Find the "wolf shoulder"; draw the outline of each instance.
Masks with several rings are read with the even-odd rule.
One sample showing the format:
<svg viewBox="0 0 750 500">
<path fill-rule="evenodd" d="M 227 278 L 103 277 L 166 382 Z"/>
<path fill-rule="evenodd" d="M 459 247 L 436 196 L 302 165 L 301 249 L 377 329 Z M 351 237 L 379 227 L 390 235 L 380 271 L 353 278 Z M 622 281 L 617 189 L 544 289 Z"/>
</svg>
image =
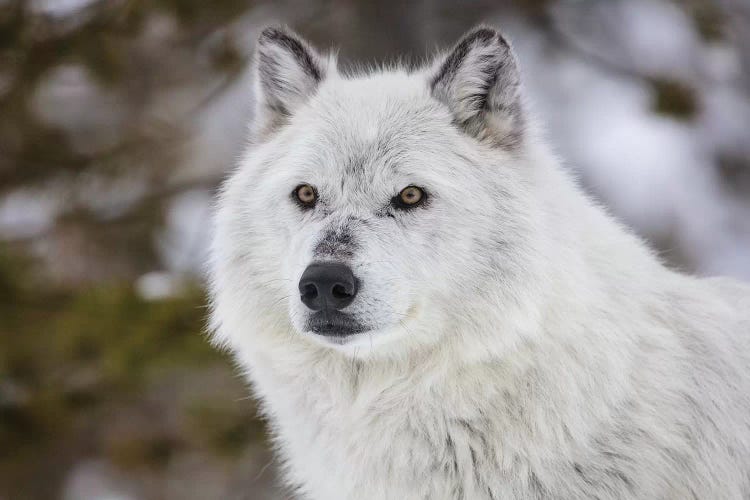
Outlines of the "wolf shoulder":
<svg viewBox="0 0 750 500">
<path fill-rule="evenodd" d="M 666 295 L 661 314 L 657 315 L 662 328 L 671 331 L 679 344 L 682 357 L 694 377 L 704 388 L 714 385 L 726 396 L 734 390 L 750 393 L 750 285 L 734 279 L 724 277 L 698 278 L 677 276 L 677 280 Z M 750 423 L 750 412 L 745 416 Z"/>
<path fill-rule="evenodd" d="M 732 278 L 722 277 L 714 277 L 700 278 L 672 273 L 672 280 L 669 285 L 663 289 L 660 299 L 652 302 L 652 313 L 661 327 L 671 331 L 689 347 L 695 343 L 693 355 L 706 357 L 706 352 L 700 352 L 698 345 L 715 345 L 719 350 L 723 348 L 733 351 L 724 354 L 745 356 L 748 362 L 744 369 L 750 374 L 750 284 Z"/>
<path fill-rule="evenodd" d="M 692 315 L 696 323 L 704 328 L 706 334 L 710 335 L 712 329 L 719 335 L 726 335 L 729 341 L 736 341 L 739 347 L 743 345 L 746 349 L 750 349 L 750 284 L 732 278 L 722 277 L 711 277 L 709 278 L 694 278 L 695 285 L 691 290 L 695 307 L 686 311 Z"/>
<path fill-rule="evenodd" d="M 750 283 L 748 283 L 731 278 L 723 277 L 712 277 L 697 280 L 705 287 L 707 291 L 713 291 L 718 299 L 726 303 L 731 310 L 735 311 L 739 319 L 744 318 L 746 328 L 750 326 L 748 322 L 750 319 Z"/>
</svg>

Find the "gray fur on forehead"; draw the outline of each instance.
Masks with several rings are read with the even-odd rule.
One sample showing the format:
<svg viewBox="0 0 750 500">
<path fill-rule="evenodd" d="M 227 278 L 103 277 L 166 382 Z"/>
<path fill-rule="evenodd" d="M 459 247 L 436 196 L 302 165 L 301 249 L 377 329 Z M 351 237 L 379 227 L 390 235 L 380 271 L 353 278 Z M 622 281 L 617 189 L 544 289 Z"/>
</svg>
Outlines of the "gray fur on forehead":
<svg viewBox="0 0 750 500">
<path fill-rule="evenodd" d="M 450 124 L 450 114 L 438 103 L 431 99 L 426 89 L 404 73 L 379 73 L 365 78 L 341 80 L 323 84 L 312 102 L 295 122 L 296 126 L 316 136 L 312 145 L 316 150 L 322 143 L 341 150 L 342 144 L 363 154 L 370 151 L 385 153 L 405 152 L 434 135 L 436 127 Z"/>
</svg>

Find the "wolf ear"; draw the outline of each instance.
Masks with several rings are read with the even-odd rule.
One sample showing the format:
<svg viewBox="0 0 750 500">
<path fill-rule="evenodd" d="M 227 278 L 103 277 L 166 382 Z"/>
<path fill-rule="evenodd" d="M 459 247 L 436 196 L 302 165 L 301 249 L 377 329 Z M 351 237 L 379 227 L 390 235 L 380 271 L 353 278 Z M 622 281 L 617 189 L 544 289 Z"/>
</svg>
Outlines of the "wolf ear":
<svg viewBox="0 0 750 500">
<path fill-rule="evenodd" d="M 524 121 L 520 91 L 520 76 L 515 56 L 509 44 L 498 31 L 487 27 L 478 27 L 466 34 L 456 45 L 450 53 L 437 61 L 430 74 L 429 84 L 434 97 L 448 106 L 453 113 L 455 122 L 471 135 L 505 148 L 511 149 L 519 145 L 523 137 Z"/>
<path fill-rule="evenodd" d="M 329 62 L 323 58 L 307 43 L 300 37 L 288 29 L 279 27 L 268 27 L 263 30 L 259 38 L 256 66 L 256 129 L 267 130 L 274 127 L 290 116 L 294 110 L 312 96 L 329 70 Z"/>
</svg>

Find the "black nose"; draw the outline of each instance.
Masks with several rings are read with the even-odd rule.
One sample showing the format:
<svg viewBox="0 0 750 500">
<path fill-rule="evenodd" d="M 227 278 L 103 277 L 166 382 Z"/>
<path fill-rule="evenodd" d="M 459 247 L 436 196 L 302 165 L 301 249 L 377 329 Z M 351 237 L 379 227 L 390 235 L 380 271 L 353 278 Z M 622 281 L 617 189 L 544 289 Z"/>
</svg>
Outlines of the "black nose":
<svg viewBox="0 0 750 500">
<path fill-rule="evenodd" d="M 356 296 L 358 288 L 356 279 L 352 271 L 348 266 L 338 263 L 315 263 L 307 267 L 300 280 L 299 287 L 302 302 L 313 311 L 330 310 L 341 310 L 350 304 Z"/>
</svg>

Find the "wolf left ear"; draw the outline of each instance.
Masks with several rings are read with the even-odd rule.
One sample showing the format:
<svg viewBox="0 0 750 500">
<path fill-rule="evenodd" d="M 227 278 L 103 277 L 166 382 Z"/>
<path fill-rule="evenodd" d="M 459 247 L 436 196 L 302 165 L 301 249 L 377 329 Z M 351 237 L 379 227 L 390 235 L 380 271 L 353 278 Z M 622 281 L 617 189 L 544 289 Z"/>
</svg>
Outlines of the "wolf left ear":
<svg viewBox="0 0 750 500">
<path fill-rule="evenodd" d="M 430 74 L 429 85 L 434 97 L 446 104 L 453 113 L 455 122 L 471 135 L 481 140 L 487 140 L 498 146 L 511 149 L 519 145 L 523 137 L 524 124 L 520 91 L 520 76 L 515 56 L 509 44 L 498 31 L 487 27 L 478 27 L 468 33 L 460 40 L 449 54 L 437 61 Z"/>
<path fill-rule="evenodd" d="M 268 27 L 263 30 L 258 40 L 258 48 L 256 65 L 257 75 L 256 97 L 257 101 L 255 121 L 257 130 L 267 130 L 276 126 L 291 115 L 296 108 L 305 102 L 313 95 L 329 70 L 329 62 L 300 37 L 290 30 L 280 27 Z"/>
</svg>

